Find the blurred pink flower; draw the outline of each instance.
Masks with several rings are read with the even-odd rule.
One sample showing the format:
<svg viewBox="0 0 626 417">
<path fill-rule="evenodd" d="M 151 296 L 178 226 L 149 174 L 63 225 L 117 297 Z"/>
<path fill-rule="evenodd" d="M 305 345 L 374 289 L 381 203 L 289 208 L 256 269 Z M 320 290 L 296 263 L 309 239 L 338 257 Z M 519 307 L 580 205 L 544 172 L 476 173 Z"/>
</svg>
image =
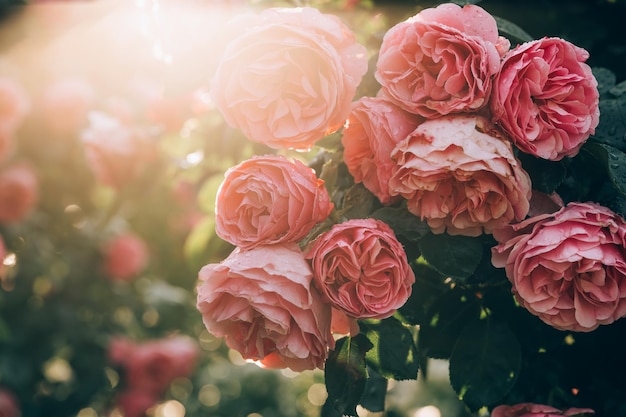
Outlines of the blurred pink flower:
<svg viewBox="0 0 626 417">
<path fill-rule="evenodd" d="M 89 111 L 95 100 L 95 91 L 92 85 L 80 78 L 65 78 L 57 81 L 53 83 L 44 91 L 41 104 L 43 117 L 46 128 L 55 134 L 63 135 L 78 134 L 80 129 L 87 123 L 87 116 Z"/>
<path fill-rule="evenodd" d="M 492 249 L 492 262 L 494 266 L 505 269 L 506 275 L 512 284 L 512 291 L 520 304 L 547 324 L 561 330 L 589 332 L 604 324 L 609 324 L 626 315 L 626 222 L 610 210 L 593 203 L 570 203 L 559 211 L 530 218 L 520 223 L 495 230 L 493 234 L 499 244 Z"/>
<path fill-rule="evenodd" d="M 30 99 L 21 84 L 12 78 L 0 77 L 0 131 L 5 131 L 10 134 L 14 133 L 30 109 Z"/>
<path fill-rule="evenodd" d="M 490 106 L 494 121 L 509 135 L 521 151 L 549 160 L 558 160 L 576 155 L 583 144 L 594 131 L 599 122 L 599 94 L 596 80 L 590 68 L 585 62 L 589 56 L 587 51 L 560 38 L 545 38 L 519 45 L 505 56 L 500 72 L 496 78 Z"/>
<path fill-rule="evenodd" d="M 353 318 L 373 318 L 382 319 L 390 316 L 407 301 L 411 293 L 415 277 L 408 263 L 405 251 L 388 225 L 380 221 L 371 219 L 353 219 L 335 225 L 328 231 L 318 236 L 307 251 L 306 258 L 311 262 L 315 284 L 330 304 Z"/>
<path fill-rule="evenodd" d="M 13 393 L 6 388 L 0 387 L 0 417 L 21 417 L 21 412 L 20 405 L 17 399 Z"/>
<path fill-rule="evenodd" d="M 528 403 L 523 403 L 511 406 L 507 405 L 501 405 L 493 409 L 490 417 L 573 417 L 577 416 L 582 417 L 589 414 L 593 414 L 595 412 L 590 409 L 570 408 L 563 411 L 547 405 Z"/>
<path fill-rule="evenodd" d="M 117 236 L 105 243 L 103 248 L 104 260 L 104 270 L 108 277 L 115 281 L 128 281 L 137 277 L 146 267 L 149 261 L 149 251 L 147 246 L 143 239 L 132 233 L 126 233 Z"/>
<path fill-rule="evenodd" d="M 19 161 L 0 169 L 0 223 L 4 224 L 15 223 L 21 221 L 31 213 L 38 200 L 39 188 L 39 181 L 36 174 L 29 164 Z"/>
<path fill-rule="evenodd" d="M 156 405 L 160 398 L 160 396 L 152 392 L 141 389 L 127 389 L 129 390 L 124 390 L 117 395 L 115 399 L 115 407 L 122 412 L 123 417 L 144 417 L 148 409 L 153 406 Z"/>
<path fill-rule="evenodd" d="M 321 296 L 312 284 L 312 273 L 299 247 L 294 242 L 256 247 L 247 251 L 236 249 L 221 263 L 205 265 L 199 273 L 197 307 L 209 332 L 217 337 L 224 337 L 227 345 L 240 353 L 246 359 L 258 360 L 267 367 L 278 368 L 288 367 L 295 371 L 323 368 L 329 349 L 334 347 L 334 341 L 330 332 L 331 318 L 330 306 L 324 303 Z"/>
<path fill-rule="evenodd" d="M 211 84 L 212 97 L 226 120 L 231 126 L 241 129 L 250 140 L 265 144 L 270 147 L 308 150 L 320 139 L 342 127 L 348 115 L 356 89 L 367 69 L 367 53 L 365 48 L 357 43 L 353 34 L 336 16 L 323 14 L 319 10 L 309 7 L 295 8 L 268 8 L 255 18 L 250 17 L 231 23 L 239 26 L 241 33 L 228 45 Z"/>
</svg>

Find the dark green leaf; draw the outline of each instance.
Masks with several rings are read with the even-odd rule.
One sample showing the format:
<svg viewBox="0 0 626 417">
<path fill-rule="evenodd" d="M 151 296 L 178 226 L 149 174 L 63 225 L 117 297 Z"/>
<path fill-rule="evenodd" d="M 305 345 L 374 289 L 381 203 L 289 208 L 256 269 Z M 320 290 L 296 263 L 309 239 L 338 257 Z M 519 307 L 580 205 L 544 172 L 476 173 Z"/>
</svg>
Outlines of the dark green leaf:
<svg viewBox="0 0 626 417">
<path fill-rule="evenodd" d="M 595 130 L 593 137 L 599 142 L 613 146 L 621 150 L 626 152 L 626 93 L 616 98 L 603 98 L 600 102 L 599 106 L 600 112 L 600 120 L 599 124 Z"/>
<path fill-rule="evenodd" d="M 546 193 L 552 193 L 564 180 L 566 173 L 565 167 L 561 161 L 550 161 L 543 159 L 537 158 L 531 155 L 520 153 L 518 157 L 522 163 L 524 170 L 528 173 L 531 178 L 533 189 Z"/>
<path fill-rule="evenodd" d="M 371 412 L 383 412 L 385 408 L 385 402 L 387 391 L 388 380 L 370 368 L 368 368 L 368 377 L 363 395 L 360 401 L 360 405 Z"/>
<path fill-rule="evenodd" d="M 609 91 L 612 95 L 616 96 L 620 96 L 626 94 L 626 81 L 623 81 L 611 88 Z"/>
<path fill-rule="evenodd" d="M 532 41 L 533 37 L 526 32 L 519 26 L 503 18 L 497 16 L 493 16 L 496 21 L 500 34 L 509 39 L 513 43 L 522 43 Z"/>
<path fill-rule="evenodd" d="M 412 287 L 411 295 L 405 303 L 398 311 L 403 321 L 412 325 L 420 325 L 424 323 L 428 309 L 437 298 L 447 291 L 449 287 L 443 283 L 443 278 L 441 274 L 428 265 L 419 263 L 412 267 L 415 275 L 416 280 Z"/>
<path fill-rule="evenodd" d="M 326 402 L 343 415 L 357 417 L 356 408 L 364 392 L 367 378 L 367 373 L 365 363 L 365 355 L 373 346 L 366 336 L 360 334 L 354 337 L 345 337 L 337 340 L 335 349 L 331 351 L 325 365 L 324 374 L 328 397 Z"/>
<path fill-rule="evenodd" d="M 458 338 L 450 358 L 450 379 L 452 386 L 460 397 L 471 410 L 475 411 L 484 406 L 488 406 L 498 403 L 509 391 L 516 381 L 521 365 L 521 350 L 519 342 L 514 334 L 507 325 L 488 317 L 481 320 L 475 320 L 468 324 Z"/>
<path fill-rule="evenodd" d="M 608 93 L 610 89 L 614 87 L 616 83 L 616 77 L 614 73 L 610 70 L 606 68 L 598 67 L 593 67 L 592 70 L 593 74 L 596 79 L 598 83 L 598 90 L 601 95 Z"/>
<path fill-rule="evenodd" d="M 415 241 L 426 235 L 430 230 L 427 224 L 411 213 L 403 206 L 401 207 L 383 207 L 375 211 L 371 215 L 371 217 L 383 221 L 391 227 L 397 235 L 400 235 L 411 241 Z"/>
<path fill-rule="evenodd" d="M 585 145 L 584 150 L 589 152 L 604 164 L 606 165 L 608 175 L 611 182 L 617 191 L 623 195 L 626 195 L 626 153 L 616 148 L 606 144 L 589 142 Z"/>
<path fill-rule="evenodd" d="M 347 219 L 362 218 L 368 217 L 372 210 L 376 198 L 370 191 L 366 189 L 362 183 L 357 183 L 348 189 L 343 198 L 341 215 Z"/>
<path fill-rule="evenodd" d="M 479 239 L 465 236 L 453 236 L 446 234 L 440 234 L 436 235 L 431 233 L 425 236 L 420 240 L 419 244 L 422 255 L 431 266 L 444 275 L 463 280 L 471 276 L 482 257 L 482 244 Z"/>
</svg>

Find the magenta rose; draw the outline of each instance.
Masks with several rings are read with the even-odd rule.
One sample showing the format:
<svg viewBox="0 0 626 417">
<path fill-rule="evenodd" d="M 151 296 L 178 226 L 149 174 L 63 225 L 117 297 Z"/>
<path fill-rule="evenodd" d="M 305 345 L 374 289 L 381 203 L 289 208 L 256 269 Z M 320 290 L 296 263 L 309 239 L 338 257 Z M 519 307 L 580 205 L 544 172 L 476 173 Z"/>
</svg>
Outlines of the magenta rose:
<svg viewBox="0 0 626 417">
<path fill-rule="evenodd" d="M 253 157 L 228 170 L 216 196 L 216 234 L 233 245 L 245 248 L 249 248 L 259 245 L 298 241 L 307 235 L 316 224 L 327 218 L 334 207 L 322 180 L 318 179 L 314 171 L 296 159 L 292 161 L 282 156 L 274 155 Z"/>
<path fill-rule="evenodd" d="M 381 221 L 371 219 L 354 219 L 335 225 L 328 231 L 319 236 L 313 243 L 306 255 L 312 266 L 315 284 L 321 291 L 328 302 L 334 307 L 345 312 L 350 318 L 373 318 L 382 319 L 390 316 L 407 301 L 411 293 L 415 277 L 407 261 L 406 253 L 390 227 Z"/>
<path fill-rule="evenodd" d="M 397 143 L 406 138 L 421 122 L 421 118 L 405 111 L 385 98 L 379 97 L 363 97 L 354 103 L 346 126 L 343 131 L 342 142 L 344 148 L 343 159 L 350 173 L 354 178 L 355 182 L 362 183 L 369 190 L 384 204 L 392 203 L 394 199 L 390 194 L 388 186 L 392 168 L 394 164 L 390 157 L 391 152 Z"/>
<path fill-rule="evenodd" d="M 126 233 L 117 236 L 105 243 L 103 248 L 104 256 L 104 271 L 111 280 L 118 281 L 128 281 L 137 277 L 147 266 L 149 259 L 149 252 L 146 243 L 138 236 L 132 233 Z"/>
<path fill-rule="evenodd" d="M 330 332 L 331 318 L 330 306 L 324 303 L 321 296 L 312 284 L 312 273 L 299 247 L 294 242 L 256 247 L 246 251 L 236 248 L 222 263 L 205 265 L 199 273 L 197 307 L 202 314 L 203 321 L 208 331 L 218 337 L 224 337 L 227 345 L 240 353 L 246 359 L 257 360 L 268 367 L 277 368 L 288 367 L 295 371 L 322 368 L 329 349 L 335 346 Z"/>
<path fill-rule="evenodd" d="M 504 268 L 518 302 L 529 311 L 551 326 L 561 330 L 588 332 L 603 324 L 609 324 L 626 315 L 626 222 L 607 208 L 591 203 L 571 203 L 555 213 L 540 215 L 495 231 L 494 236 L 499 244 L 492 249 L 492 262 L 494 266 Z"/>
<path fill-rule="evenodd" d="M 4 167 L 0 172 L 0 224 L 6 224 L 15 223 L 21 221 L 31 213 L 35 206 L 38 200 L 39 190 L 39 180 L 36 174 L 28 163 L 16 162 L 11 165 Z"/>
<path fill-rule="evenodd" d="M 513 139 L 518 148 L 524 152 L 547 160 L 559 160 L 567 156 L 575 156 L 588 137 L 593 134 L 599 122 L 599 94 L 596 80 L 590 68 L 585 62 L 589 56 L 587 51 L 560 38 L 544 38 L 518 46 L 507 54 L 504 58 L 500 72 L 494 81 L 494 87 L 490 106 L 494 121 Z"/>
<path fill-rule="evenodd" d="M 435 8 L 424 9 L 416 15 L 392 27 L 385 35 L 380 49 L 375 76 L 387 96 L 398 105 L 410 112 L 429 118 L 452 113 L 476 111 L 487 104 L 491 91 L 493 78 L 499 71 L 501 56 L 509 47 L 509 42 L 499 36 L 495 19 L 483 9 L 474 5 L 459 6 L 454 4 L 443 4 Z"/>
<path fill-rule="evenodd" d="M 511 145 L 494 126 L 481 116 L 455 115 L 426 121 L 419 126 L 404 140 L 397 144 L 392 154 L 395 165 L 389 184 L 391 193 L 401 195 L 408 200 L 409 211 L 427 222 L 433 233 L 439 234 L 445 232 L 454 235 L 476 236 L 525 217 L 529 209 L 531 190 L 530 178 L 514 155 Z"/>
<path fill-rule="evenodd" d="M 229 43 L 211 84 L 212 97 L 228 123 L 234 127 L 241 129 L 250 140 L 262 143 L 274 148 L 285 148 L 308 150 L 322 137 L 339 129 L 347 118 L 356 89 L 367 69 L 367 54 L 365 48 L 356 42 L 353 33 L 336 16 L 323 14 L 313 7 L 296 8 L 275 8 L 264 10 L 257 18 L 234 22 L 241 28 L 242 33 Z"/>
<path fill-rule="evenodd" d="M 528 403 L 513 405 L 514 406 L 503 405 L 498 406 L 492 410 L 491 417 L 582 417 L 590 413 L 594 413 L 594 411 L 590 409 L 570 408 L 563 411 L 547 405 Z"/>
</svg>

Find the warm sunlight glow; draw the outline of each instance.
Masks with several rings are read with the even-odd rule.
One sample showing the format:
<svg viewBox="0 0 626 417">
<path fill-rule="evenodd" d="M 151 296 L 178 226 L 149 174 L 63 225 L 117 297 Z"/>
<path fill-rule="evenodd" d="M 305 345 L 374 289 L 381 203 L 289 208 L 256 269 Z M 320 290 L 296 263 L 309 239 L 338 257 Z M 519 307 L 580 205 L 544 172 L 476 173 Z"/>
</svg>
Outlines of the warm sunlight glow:
<svg viewBox="0 0 626 417">
<path fill-rule="evenodd" d="M 422 407 L 417 409 L 413 415 L 413 417 L 441 417 L 441 414 L 440 409 L 433 405 L 427 405 L 429 406 Z"/>
<path fill-rule="evenodd" d="M 154 416 L 157 417 L 184 417 L 186 412 L 185 407 L 179 402 L 174 400 L 170 400 L 158 405 L 155 409 Z"/>
</svg>

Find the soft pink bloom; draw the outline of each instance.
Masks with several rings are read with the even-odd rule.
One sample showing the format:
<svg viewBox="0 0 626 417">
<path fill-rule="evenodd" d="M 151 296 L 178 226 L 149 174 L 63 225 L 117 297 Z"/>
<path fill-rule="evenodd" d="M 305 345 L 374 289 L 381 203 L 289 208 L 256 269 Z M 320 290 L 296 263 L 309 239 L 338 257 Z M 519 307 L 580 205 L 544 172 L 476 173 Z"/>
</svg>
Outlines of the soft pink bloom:
<svg viewBox="0 0 626 417">
<path fill-rule="evenodd" d="M 146 113 L 149 120 L 154 123 L 162 127 L 167 132 L 176 132 L 180 130 L 186 120 L 192 116 L 193 95 L 188 94 L 172 96 L 161 93 L 152 96 L 148 98 Z"/>
<path fill-rule="evenodd" d="M 522 403 L 513 406 L 505 405 L 501 405 L 493 409 L 491 413 L 491 417 L 572 417 L 577 416 L 582 417 L 590 413 L 594 413 L 594 411 L 590 409 L 569 408 L 563 411 L 547 405 L 528 403 Z"/>
<path fill-rule="evenodd" d="M 82 127 L 87 123 L 87 115 L 95 99 L 95 91 L 92 85 L 80 78 L 67 78 L 56 81 L 52 84 L 44 91 L 41 103 L 44 121 L 47 128 L 53 133 L 62 135 L 77 134 Z"/>
<path fill-rule="evenodd" d="M 369 190 L 384 204 L 389 204 L 394 200 L 389 192 L 389 181 L 393 164 L 390 155 L 396 144 L 407 137 L 421 122 L 421 118 L 403 110 L 384 97 L 363 97 L 354 103 L 345 128 L 342 135 L 342 142 L 344 149 L 343 159 L 350 173 L 354 178 L 355 182 L 362 183 Z"/>
<path fill-rule="evenodd" d="M 156 158 L 157 154 L 156 143 L 145 133 L 124 125 L 117 120 L 106 115 L 98 113 L 92 113 L 90 118 L 91 124 L 82 134 L 82 139 L 88 161 L 98 180 L 104 184 L 116 188 L 120 188 L 138 178 Z"/>
<path fill-rule="evenodd" d="M 266 366 L 274 368 L 288 367 L 295 371 L 322 368 L 329 349 L 335 346 L 330 332 L 331 316 L 330 306 L 324 303 L 321 296 L 312 284 L 312 273 L 301 251 L 295 243 L 261 246 L 245 251 L 236 248 L 222 263 L 205 265 L 199 273 L 197 307 L 202 314 L 203 321 L 208 331 L 218 337 L 224 337 L 227 345 L 240 353 L 246 359 L 258 360 Z"/>
<path fill-rule="evenodd" d="M 145 242 L 138 236 L 132 233 L 126 233 L 117 236 L 106 242 L 103 248 L 104 258 L 104 271 L 110 279 L 117 281 L 128 281 L 137 277 L 147 266 L 149 259 L 149 251 Z"/>
<path fill-rule="evenodd" d="M 37 176 L 30 165 L 20 162 L 16 162 L 11 165 L 4 167 L 0 172 L 0 223 L 5 224 L 18 222 L 22 220 L 30 214 L 38 201 L 39 188 L 39 181 Z"/>
<path fill-rule="evenodd" d="M 545 38 L 519 45 L 505 56 L 500 72 L 494 81 L 494 87 L 490 107 L 493 114 L 493 119 L 513 140 L 522 151 L 548 160 L 559 160 L 567 156 L 575 156 L 588 137 L 593 134 L 599 122 L 599 94 L 596 80 L 590 68 L 585 62 L 589 56 L 587 51 L 560 38 Z"/>
<path fill-rule="evenodd" d="M 241 130 L 252 141 L 263 143 L 273 148 L 285 148 L 308 150 L 318 140 L 342 127 L 348 115 L 356 89 L 367 69 L 367 54 L 365 48 L 357 43 L 353 34 L 336 16 L 323 14 L 315 8 L 304 7 L 300 8 L 274 8 L 265 10 L 257 17 L 235 22 L 243 31 L 228 46 L 211 84 L 212 97 L 228 123 Z"/>
<path fill-rule="evenodd" d="M 139 389 L 134 389 L 124 390 L 117 395 L 115 399 L 116 404 L 115 407 L 120 411 L 124 417 L 144 417 L 148 409 L 153 406 L 156 405 L 160 398 L 160 396 L 152 392 L 137 388 Z"/>
<path fill-rule="evenodd" d="M 489 233 L 495 228 L 524 218 L 528 212 L 531 193 L 530 178 L 514 155 L 511 144 L 485 118 L 469 115 L 454 115 L 426 121 L 393 149 L 392 158 L 396 164 L 390 180 L 390 191 L 407 199 L 409 211 L 427 222 L 433 232 L 439 234 L 445 232 L 455 235 L 477 236 L 484 232 Z"/>
<path fill-rule="evenodd" d="M 375 76 L 381 85 L 384 93 L 393 101 L 406 110 L 428 118 L 451 113 L 475 111 L 487 104 L 492 86 L 492 80 L 499 70 L 501 56 L 509 47 L 508 41 L 498 36 L 497 24 L 493 17 L 480 7 L 473 5 L 460 6 L 453 4 L 443 4 L 435 8 L 424 9 L 416 15 L 392 27 L 385 35 L 380 49 Z"/>
<path fill-rule="evenodd" d="M 0 417 L 20 417 L 21 415 L 20 405 L 17 399 L 13 393 L 5 388 L 0 387 Z"/>
<path fill-rule="evenodd" d="M 258 245 L 298 241 L 307 235 L 315 225 L 328 217 L 333 207 L 323 181 L 317 177 L 314 171 L 296 159 L 292 161 L 282 156 L 274 155 L 253 157 L 228 170 L 216 196 L 216 234 L 233 245 L 248 248 Z"/>
<path fill-rule="evenodd" d="M 21 84 L 12 78 L 0 77 L 0 131 L 6 131 L 13 134 L 23 120 L 30 109 L 30 99 Z"/>
<path fill-rule="evenodd" d="M 359 319 L 364 318 L 374 318 L 381 319 L 393 315 L 396 310 L 403 305 L 410 296 L 415 278 L 414 274 L 408 263 L 405 251 L 392 230 L 386 223 L 371 219 L 354 219 L 335 225 L 316 239 L 305 256 L 311 261 L 315 284 L 334 307 L 343 311 L 350 317 Z"/>
<path fill-rule="evenodd" d="M 626 224 L 623 219 L 608 209 L 593 203 L 571 203 L 555 213 L 540 215 L 495 231 L 494 236 L 499 244 L 492 249 L 492 262 L 495 267 L 505 268 L 506 274 L 512 285 L 512 290 L 519 303 L 546 323 L 558 329 L 586 332 L 592 331 L 602 324 L 609 324 L 626 315 Z"/>
</svg>

